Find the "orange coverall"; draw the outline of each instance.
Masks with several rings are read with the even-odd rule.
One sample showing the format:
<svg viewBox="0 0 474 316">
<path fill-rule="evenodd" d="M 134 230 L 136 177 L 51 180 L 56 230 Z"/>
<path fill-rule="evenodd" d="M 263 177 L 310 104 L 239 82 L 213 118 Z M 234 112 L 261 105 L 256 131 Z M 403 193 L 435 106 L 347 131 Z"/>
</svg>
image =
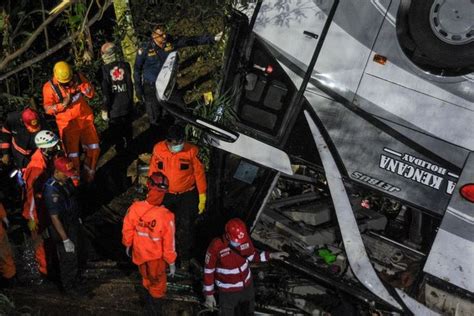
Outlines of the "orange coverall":
<svg viewBox="0 0 474 316">
<path fill-rule="evenodd" d="M 166 263 L 171 264 L 175 262 L 177 255 L 175 248 L 175 240 L 174 235 L 175 231 L 174 216 L 168 209 L 162 206 L 156 206 L 151 204 L 146 201 L 137 201 L 131 205 L 124 219 L 122 234 L 123 234 L 122 243 L 127 247 L 132 247 L 132 260 L 138 267 L 143 279 L 143 285 L 152 297 L 157 298 L 163 297 L 166 292 Z"/>
<path fill-rule="evenodd" d="M 165 141 L 161 141 L 154 146 L 149 171 L 149 176 L 155 172 L 161 172 L 169 179 L 169 188 L 168 192 L 173 194 L 185 192 L 191 190 L 196 186 L 199 194 L 206 193 L 207 185 L 204 167 L 197 156 L 199 151 L 198 147 L 192 144 L 185 143 L 182 151 L 175 153 L 173 153 L 169 150 Z"/>
<path fill-rule="evenodd" d="M 55 116 L 57 125 L 59 130 L 59 134 L 64 146 L 65 151 L 72 160 L 77 171 L 80 171 L 80 143 L 87 154 L 84 163 L 84 169 L 87 171 L 86 182 L 90 181 L 94 178 L 96 165 L 100 154 L 99 143 L 99 139 L 94 124 L 94 118 L 92 109 L 89 106 L 85 98 L 91 99 L 94 95 L 94 88 L 82 74 L 75 74 L 72 80 L 74 83 L 70 86 L 66 87 L 60 84 L 54 78 L 44 84 L 43 89 L 43 96 L 44 108 L 47 114 Z M 64 107 L 61 100 L 68 94 L 72 97 L 69 105 Z"/>
<path fill-rule="evenodd" d="M 16 269 L 15 264 L 13 258 L 13 253 L 9 243 L 7 234 L 4 228 L 2 223 L 3 219 L 7 216 L 6 212 L 2 203 L 0 201 L 0 275 L 7 279 L 12 278 L 16 273 Z"/>
<path fill-rule="evenodd" d="M 34 220 L 36 224 L 36 230 L 32 231 L 31 234 L 35 251 L 35 256 L 39 267 L 39 271 L 43 274 L 47 275 L 47 265 L 46 254 L 44 246 L 44 241 L 41 235 L 42 230 L 46 228 L 47 224 L 47 217 L 46 210 L 42 207 L 41 198 L 42 190 L 45 183 L 51 175 L 48 171 L 48 163 L 46 158 L 42 153 L 40 149 L 37 149 L 33 155 L 30 162 L 27 166 L 23 177 L 25 182 L 26 192 L 26 197 L 22 215 L 27 220 Z"/>
</svg>

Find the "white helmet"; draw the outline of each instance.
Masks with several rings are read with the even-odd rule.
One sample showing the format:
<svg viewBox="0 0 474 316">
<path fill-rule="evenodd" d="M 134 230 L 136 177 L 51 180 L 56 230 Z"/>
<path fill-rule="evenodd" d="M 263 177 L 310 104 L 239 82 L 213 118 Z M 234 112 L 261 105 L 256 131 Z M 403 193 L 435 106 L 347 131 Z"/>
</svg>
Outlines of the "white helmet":
<svg viewBox="0 0 474 316">
<path fill-rule="evenodd" d="M 59 139 L 56 135 L 56 134 L 48 130 L 41 130 L 41 131 L 37 133 L 34 140 L 37 147 L 40 148 L 44 148 L 42 149 L 54 147 L 59 141 Z"/>
</svg>

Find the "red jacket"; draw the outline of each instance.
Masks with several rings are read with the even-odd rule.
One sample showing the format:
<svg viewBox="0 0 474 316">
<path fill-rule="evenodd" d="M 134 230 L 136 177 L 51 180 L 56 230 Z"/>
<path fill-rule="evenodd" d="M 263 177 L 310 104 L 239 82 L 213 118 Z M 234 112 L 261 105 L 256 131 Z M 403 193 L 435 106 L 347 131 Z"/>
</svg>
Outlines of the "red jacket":
<svg viewBox="0 0 474 316">
<path fill-rule="evenodd" d="M 165 141 L 157 143 L 154 147 L 152 157 L 150 163 L 149 175 L 159 171 L 166 175 L 169 181 L 169 193 L 179 193 L 188 191 L 192 189 L 196 186 L 199 194 L 206 193 L 207 185 L 204 167 L 197 156 L 199 151 L 197 146 L 187 143 L 185 143 L 183 150 L 177 153 L 173 153 L 169 150 Z"/>
<path fill-rule="evenodd" d="M 169 264 L 175 263 L 177 255 L 175 249 L 175 225 L 174 214 L 163 206 L 155 206 L 150 204 L 146 201 L 137 201 L 131 205 L 124 219 L 122 231 L 122 243 L 127 247 L 133 247 L 132 261 L 139 266 L 145 262 L 162 258 Z"/>
<path fill-rule="evenodd" d="M 269 260 L 269 252 L 266 251 L 258 253 L 254 247 L 252 242 L 249 238 L 248 242 L 242 244 L 237 248 L 233 248 L 225 237 L 220 238 L 215 238 L 208 247 L 205 260 L 204 281 L 204 295 L 210 295 L 214 294 L 214 282 L 220 291 L 227 292 L 237 292 L 242 290 L 249 285 L 252 280 L 250 268 L 249 266 L 250 262 L 264 262 Z"/>
<path fill-rule="evenodd" d="M 43 187 L 47 180 L 52 174 L 52 165 L 48 161 L 46 157 L 42 154 L 40 149 L 37 149 L 33 155 L 30 162 L 26 167 L 23 177 L 25 182 L 26 192 L 26 197 L 22 214 L 24 218 L 28 220 L 32 219 L 38 222 L 38 202 L 41 197 Z"/>
</svg>

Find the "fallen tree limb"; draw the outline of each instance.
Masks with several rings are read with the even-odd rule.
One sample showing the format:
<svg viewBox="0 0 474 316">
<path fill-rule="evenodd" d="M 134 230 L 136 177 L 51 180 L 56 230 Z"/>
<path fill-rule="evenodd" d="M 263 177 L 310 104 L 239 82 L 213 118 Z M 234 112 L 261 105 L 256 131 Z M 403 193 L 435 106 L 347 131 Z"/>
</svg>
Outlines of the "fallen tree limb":
<svg viewBox="0 0 474 316">
<path fill-rule="evenodd" d="M 62 48 L 73 41 L 76 37 L 80 35 L 80 31 L 72 34 L 55 45 L 37 56 L 25 62 L 14 69 L 6 73 L 0 77 L 0 81 L 2 81 L 14 74 L 20 71 L 25 69 L 49 56 Z M 102 17 L 104 11 L 110 6 L 112 2 L 111 0 L 107 0 L 102 7 L 102 9 L 97 13 L 88 21 L 87 25 L 90 27 Z"/>
</svg>

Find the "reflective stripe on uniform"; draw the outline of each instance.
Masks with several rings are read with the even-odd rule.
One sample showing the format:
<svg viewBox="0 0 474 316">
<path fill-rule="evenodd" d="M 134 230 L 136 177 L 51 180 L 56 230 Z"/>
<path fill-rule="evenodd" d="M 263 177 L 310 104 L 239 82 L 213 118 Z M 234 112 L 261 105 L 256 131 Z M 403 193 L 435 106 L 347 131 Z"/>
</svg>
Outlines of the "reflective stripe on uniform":
<svg viewBox="0 0 474 316">
<path fill-rule="evenodd" d="M 250 263 L 251 260 L 252 262 L 254 258 L 254 254 L 251 255 L 247 257 L 247 258 Z"/>
<path fill-rule="evenodd" d="M 204 291 L 208 291 L 207 292 L 215 290 L 214 289 L 214 284 L 210 285 L 204 285 Z"/>
<path fill-rule="evenodd" d="M 47 112 L 51 110 L 52 110 L 52 111 L 55 115 L 57 112 L 57 106 L 55 103 L 54 105 L 46 106 L 44 107 L 47 109 L 45 109 Z"/>
<path fill-rule="evenodd" d="M 67 155 L 69 158 L 78 158 L 79 156 L 79 152 L 72 152 Z"/>
<path fill-rule="evenodd" d="M 211 269 L 205 268 L 204 271 L 204 273 L 210 274 L 214 273 L 216 269 Z"/>
<path fill-rule="evenodd" d="M 153 237 L 147 233 L 146 232 L 142 232 L 137 230 L 137 235 L 140 236 L 149 238 L 154 241 L 158 241 L 162 239 L 159 237 Z"/>
<path fill-rule="evenodd" d="M 32 152 L 32 150 L 26 150 L 21 147 L 16 143 L 15 138 L 12 138 L 12 144 L 15 149 L 23 155 L 27 156 L 31 154 Z"/>
<path fill-rule="evenodd" d="M 248 268 L 248 262 L 246 261 L 241 267 L 232 269 L 218 268 L 216 270 L 218 273 L 227 275 L 232 274 L 238 274 L 244 271 Z"/>
<path fill-rule="evenodd" d="M 83 145 L 83 148 L 86 149 L 92 149 L 90 150 L 98 149 L 100 148 L 98 143 L 95 143 L 91 144 Z"/>
<path fill-rule="evenodd" d="M 34 197 L 33 197 L 31 202 L 29 211 L 30 219 L 34 220 L 34 215 L 35 201 Z"/>
<path fill-rule="evenodd" d="M 244 283 L 248 281 L 250 279 L 251 275 L 250 269 L 247 276 L 244 282 L 240 281 L 236 283 L 224 283 L 220 281 L 216 280 L 216 283 L 218 287 L 227 289 L 230 288 L 244 287 Z"/>
<path fill-rule="evenodd" d="M 261 252 L 260 255 L 260 261 L 262 262 L 266 262 L 267 260 L 266 259 L 265 252 Z"/>
<path fill-rule="evenodd" d="M 0 143 L 0 149 L 6 149 L 10 148 L 10 144 L 8 143 Z"/>
<path fill-rule="evenodd" d="M 9 134 L 11 134 L 11 131 L 10 131 L 4 127 L 2 127 L 1 132 Z"/>
</svg>

